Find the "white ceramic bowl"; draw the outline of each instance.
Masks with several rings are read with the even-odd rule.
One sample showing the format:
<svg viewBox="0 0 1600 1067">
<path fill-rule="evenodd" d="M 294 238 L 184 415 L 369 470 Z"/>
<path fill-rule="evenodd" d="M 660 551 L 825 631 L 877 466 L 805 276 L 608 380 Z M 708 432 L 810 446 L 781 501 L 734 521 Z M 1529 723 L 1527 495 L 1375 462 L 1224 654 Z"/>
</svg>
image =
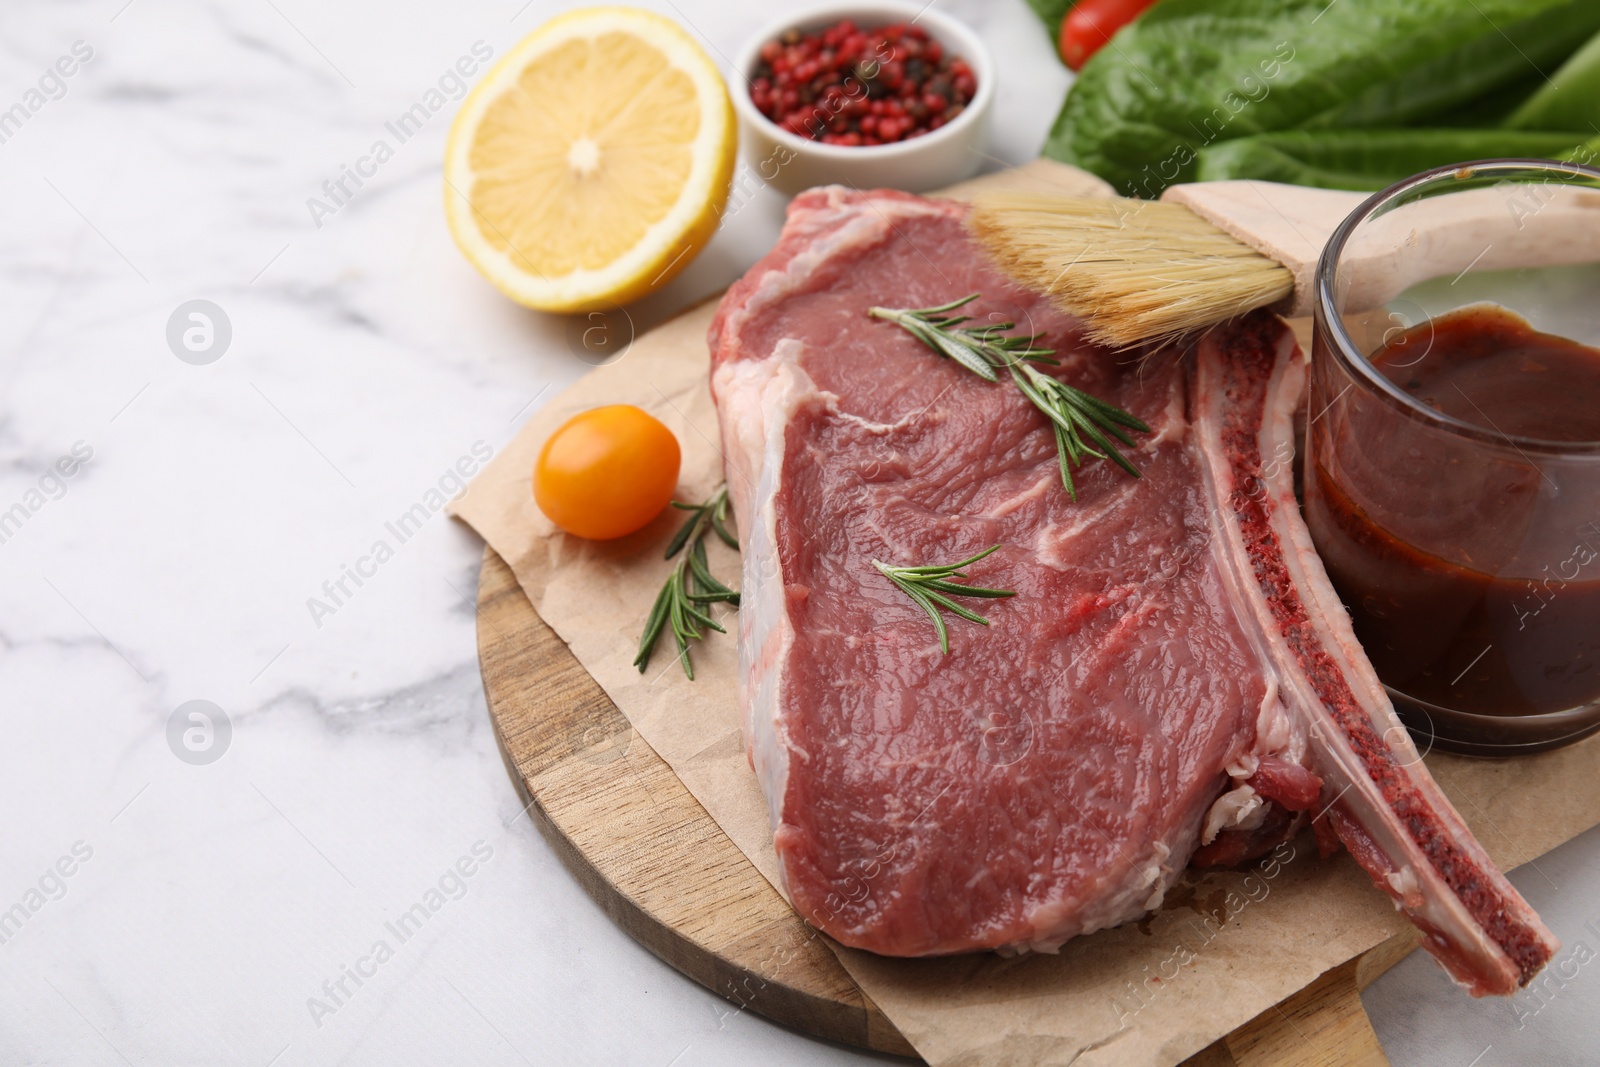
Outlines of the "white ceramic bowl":
<svg viewBox="0 0 1600 1067">
<path fill-rule="evenodd" d="M 975 174 L 986 150 L 988 118 L 995 94 L 995 65 L 981 40 L 962 23 L 923 4 L 893 0 L 861 3 L 832 3 L 802 8 L 765 27 L 748 42 L 737 57 L 728 88 L 740 120 L 741 143 L 745 160 L 757 179 L 790 195 L 820 184 L 844 184 L 864 189 L 886 187 L 918 193 L 944 186 Z M 758 63 L 761 46 L 792 28 L 807 31 L 824 28 L 847 17 L 865 29 L 913 19 L 949 52 L 967 60 L 977 84 L 973 99 L 953 122 L 914 138 L 886 145 L 851 147 L 814 141 L 782 129 L 760 113 L 749 96 L 749 80 Z"/>
</svg>

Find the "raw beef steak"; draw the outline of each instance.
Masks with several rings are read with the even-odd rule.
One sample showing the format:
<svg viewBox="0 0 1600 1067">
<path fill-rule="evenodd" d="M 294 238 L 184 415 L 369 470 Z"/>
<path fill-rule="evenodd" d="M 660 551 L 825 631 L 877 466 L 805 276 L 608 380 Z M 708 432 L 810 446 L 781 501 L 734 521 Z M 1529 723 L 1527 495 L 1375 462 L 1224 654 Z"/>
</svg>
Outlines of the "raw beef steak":
<svg viewBox="0 0 1600 1067">
<path fill-rule="evenodd" d="M 741 699 L 751 759 L 767 796 L 788 897 L 802 916 L 843 943 L 893 956 L 983 949 L 1052 951 L 1070 937 L 1115 925 L 1154 909 L 1190 860 L 1233 863 L 1265 851 L 1322 812 L 1366 869 L 1416 920 L 1453 974 L 1479 991 L 1508 991 L 1539 968 L 1555 942 L 1483 854 L 1416 760 L 1312 553 L 1292 495 L 1292 413 L 1303 385 L 1303 360 L 1283 324 L 1262 313 L 1217 329 L 1186 357 L 1174 350 L 1121 359 L 1083 342 L 1073 321 L 1002 277 L 968 237 L 960 204 L 828 187 L 798 197 L 777 248 L 728 292 L 712 326 L 713 388 L 745 555 L 740 625 Z M 1018 321 L 1057 350 L 1059 377 L 1135 414 L 1152 428 L 1130 455 L 1143 474 L 1137 481 L 1106 461 L 1078 468 L 1076 504 L 1062 490 L 1053 437 L 1043 416 L 1011 385 L 986 383 L 865 309 L 934 306 L 976 291 L 975 315 Z M 970 569 L 971 583 L 1017 591 L 1011 600 L 969 601 L 990 619 L 987 628 L 950 618 L 950 655 L 943 655 L 928 617 L 872 565 L 950 563 L 997 544 L 1003 547 Z"/>
</svg>

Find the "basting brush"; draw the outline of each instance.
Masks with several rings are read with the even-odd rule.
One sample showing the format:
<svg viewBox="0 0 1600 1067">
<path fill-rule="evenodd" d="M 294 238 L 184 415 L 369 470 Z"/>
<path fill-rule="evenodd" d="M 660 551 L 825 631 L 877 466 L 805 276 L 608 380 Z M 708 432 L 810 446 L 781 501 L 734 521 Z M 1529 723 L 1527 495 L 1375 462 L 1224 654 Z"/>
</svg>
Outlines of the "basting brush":
<svg viewBox="0 0 1600 1067">
<path fill-rule="evenodd" d="M 1081 320 L 1093 341 L 1119 348 L 1198 332 L 1229 318 L 1263 306 L 1288 316 L 1310 314 L 1318 257 L 1337 226 L 1368 199 L 1367 194 L 1251 181 L 1227 181 L 1171 186 L 1159 201 L 997 192 L 974 197 L 973 232 L 1002 268 L 1027 287 L 1054 295 L 1062 308 Z M 1377 307 L 1418 281 L 1458 272 L 1593 261 L 1597 255 L 1592 238 L 1600 192 L 1571 188 L 1508 226 L 1508 194 L 1490 187 L 1403 205 L 1379 220 L 1382 224 L 1346 248 L 1340 264 L 1356 283 L 1343 299 L 1347 312 Z"/>
</svg>

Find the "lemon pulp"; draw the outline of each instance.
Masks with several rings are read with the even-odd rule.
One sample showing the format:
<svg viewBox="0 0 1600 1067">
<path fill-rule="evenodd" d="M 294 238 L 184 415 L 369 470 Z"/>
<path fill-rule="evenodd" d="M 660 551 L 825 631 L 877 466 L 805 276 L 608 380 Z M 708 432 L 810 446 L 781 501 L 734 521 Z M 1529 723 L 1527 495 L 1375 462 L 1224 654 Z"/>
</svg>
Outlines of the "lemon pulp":
<svg viewBox="0 0 1600 1067">
<path fill-rule="evenodd" d="M 445 167 L 447 217 L 458 244 L 483 274 L 515 300 L 547 310 L 574 311 L 624 303 L 663 285 L 709 240 L 726 201 L 735 152 L 734 120 L 725 87 L 705 53 L 675 24 L 652 13 L 623 8 L 594 8 L 563 15 L 535 31 L 497 64 L 464 103 L 452 129 Z"/>
</svg>

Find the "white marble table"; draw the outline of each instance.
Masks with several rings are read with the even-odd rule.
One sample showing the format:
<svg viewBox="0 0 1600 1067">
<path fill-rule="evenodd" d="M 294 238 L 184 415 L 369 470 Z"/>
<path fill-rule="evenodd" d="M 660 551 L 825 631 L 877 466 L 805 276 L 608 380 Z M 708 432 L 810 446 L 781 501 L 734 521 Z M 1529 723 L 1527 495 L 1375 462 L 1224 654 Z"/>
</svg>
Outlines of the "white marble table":
<svg viewBox="0 0 1600 1067">
<path fill-rule="evenodd" d="M 454 251 L 440 214 L 440 155 L 453 104 L 443 108 L 331 214 L 307 207 L 344 173 L 478 41 L 501 54 L 555 5 L 508 0 L 313 3 L 308 0 L 8 0 L 0 33 L 0 111 L 22 103 L 0 141 L 0 514 L 0 769 L 0 914 L 0 1019 L 0 1064 L 197 1064 L 835 1063 L 870 1059 L 740 1014 L 630 942 L 582 892 L 521 811 L 491 736 L 475 660 L 473 603 L 480 544 L 438 513 L 402 540 L 387 525 L 429 496 L 461 458 L 500 447 L 540 401 L 587 369 L 567 345 L 562 324 L 509 305 Z M 1469 1003 L 1418 959 L 1368 997 L 1397 1064 L 1478 1064 L 1593 1061 L 1600 963 L 1585 965 L 1521 1031 L 1509 1005 Z M 1036 153 L 1066 82 L 1021 0 L 939 0 L 978 28 L 1003 60 L 994 156 L 1015 163 Z M 729 282 L 772 242 L 782 205 L 762 191 L 672 287 L 633 311 L 640 330 Z M 1565 938 L 1599 948 L 1600 841 L 1592 836 L 1516 877 Z M 752 3 L 669 1 L 661 5 L 726 55 L 769 14 Z M 182 361 L 168 344 L 169 318 L 193 299 L 221 308 L 232 338 Z M 198 719 L 169 724 L 182 704 L 214 704 L 209 747 Z M 393 928 L 416 903 L 437 905 L 416 927 Z M 393 554 L 363 563 L 382 539 Z"/>
</svg>

